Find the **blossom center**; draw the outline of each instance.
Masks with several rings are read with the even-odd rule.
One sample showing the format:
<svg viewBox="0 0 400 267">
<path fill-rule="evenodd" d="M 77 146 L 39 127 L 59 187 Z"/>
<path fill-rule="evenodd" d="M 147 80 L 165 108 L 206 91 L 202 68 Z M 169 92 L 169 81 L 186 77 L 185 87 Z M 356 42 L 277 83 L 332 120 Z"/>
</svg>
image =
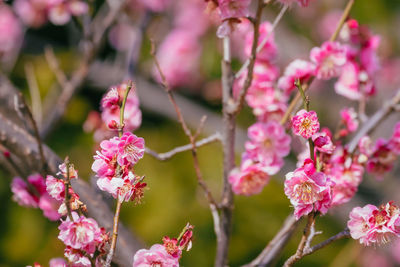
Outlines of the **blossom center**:
<svg viewBox="0 0 400 267">
<path fill-rule="evenodd" d="M 79 242 L 84 242 L 85 240 L 86 234 L 86 230 L 84 226 L 83 228 L 83 226 L 79 224 L 76 228 L 76 235 Z"/>
<path fill-rule="evenodd" d="M 304 182 L 295 188 L 294 193 L 295 197 L 303 202 L 307 203 L 311 203 L 314 202 L 315 196 L 315 192 L 314 192 L 312 184 L 309 182 Z"/>
</svg>

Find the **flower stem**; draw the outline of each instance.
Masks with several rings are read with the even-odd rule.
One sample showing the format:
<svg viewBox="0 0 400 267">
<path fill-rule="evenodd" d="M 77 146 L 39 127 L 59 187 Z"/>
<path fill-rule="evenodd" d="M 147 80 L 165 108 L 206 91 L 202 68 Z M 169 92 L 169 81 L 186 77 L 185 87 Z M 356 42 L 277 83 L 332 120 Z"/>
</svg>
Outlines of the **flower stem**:
<svg viewBox="0 0 400 267">
<path fill-rule="evenodd" d="M 111 262 L 115 251 L 118 233 L 119 219 L 120 212 L 122 204 L 121 200 L 120 202 L 119 200 L 119 196 L 117 199 L 117 204 L 114 218 L 113 225 L 113 232 L 111 244 L 109 252 L 107 256 L 105 266 L 107 267 L 111 266 Z"/>
<path fill-rule="evenodd" d="M 132 81 L 129 81 L 122 103 L 120 109 L 120 124 L 118 128 L 118 133 L 119 137 L 121 137 L 123 133 L 124 126 L 124 112 L 127 99 L 129 93 L 133 85 L 132 86 Z"/>
</svg>

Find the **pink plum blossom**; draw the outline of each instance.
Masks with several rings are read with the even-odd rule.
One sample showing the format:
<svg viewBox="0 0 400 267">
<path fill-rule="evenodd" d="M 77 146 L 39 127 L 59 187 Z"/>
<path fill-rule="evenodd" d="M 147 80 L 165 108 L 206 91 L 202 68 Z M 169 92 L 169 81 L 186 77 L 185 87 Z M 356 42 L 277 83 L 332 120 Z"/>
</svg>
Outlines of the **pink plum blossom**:
<svg viewBox="0 0 400 267">
<path fill-rule="evenodd" d="M 19 177 L 14 177 L 12 181 L 11 186 L 11 190 L 13 193 L 13 200 L 17 202 L 19 205 L 27 207 L 38 207 L 38 203 L 39 199 L 37 195 L 34 194 L 29 191 L 27 183 L 21 178 Z"/>
<path fill-rule="evenodd" d="M 357 119 L 357 114 L 354 109 L 355 108 L 345 108 L 340 111 L 341 118 L 349 133 L 356 131 L 358 127 L 359 123 Z"/>
<path fill-rule="evenodd" d="M 107 191 L 111 193 L 114 198 L 118 198 L 121 202 L 135 201 L 139 204 L 144 193 L 143 191 L 146 186 L 146 183 L 142 183 L 143 177 L 136 176 L 130 171 L 128 176 L 124 178 L 114 178 L 110 180 L 106 179 L 99 179 L 97 184 L 101 190 Z"/>
<path fill-rule="evenodd" d="M 349 202 L 353 197 L 357 191 L 359 186 L 362 181 L 364 170 L 363 166 L 353 161 L 348 168 L 346 163 L 339 163 L 335 164 L 333 163 L 331 168 L 328 173 L 328 174 L 331 179 L 335 184 L 332 189 L 332 206 L 337 206 Z"/>
<path fill-rule="evenodd" d="M 72 265 L 74 267 L 92 267 L 90 259 L 84 255 L 84 254 L 81 250 L 75 249 L 69 246 L 68 245 L 64 251 L 64 255 Z"/>
<path fill-rule="evenodd" d="M 43 215 L 47 218 L 52 221 L 56 221 L 60 219 L 61 216 L 58 212 L 59 207 L 61 203 L 61 201 L 57 200 L 52 197 L 46 192 L 45 194 L 41 195 L 39 202 L 39 208 L 43 211 Z"/>
<path fill-rule="evenodd" d="M 399 122 L 395 125 L 394 130 L 392 136 L 389 141 L 389 144 L 388 144 L 391 149 L 396 155 L 400 155 L 400 122 Z"/>
<path fill-rule="evenodd" d="M 283 164 L 282 158 L 289 154 L 290 150 L 290 144 L 291 140 L 289 135 L 286 134 L 284 129 L 277 121 L 271 121 L 264 123 L 258 122 L 249 127 L 248 132 L 249 141 L 245 143 L 246 152 L 243 159 L 250 159 L 256 163 L 261 163 L 264 167 L 268 167 L 268 174 L 272 175 L 278 172 Z"/>
<path fill-rule="evenodd" d="M 384 174 L 391 170 L 396 159 L 397 159 L 397 155 L 392 151 L 387 141 L 383 138 L 379 138 L 376 142 L 374 147 L 374 151 L 367 161 L 366 166 L 367 171 L 374 174 L 378 180 L 382 180 Z"/>
<path fill-rule="evenodd" d="M 114 123 L 118 126 L 120 119 L 120 107 L 123 98 L 127 89 L 128 83 L 124 82 L 116 86 L 111 87 L 109 91 L 104 95 L 101 101 L 101 118 L 105 125 L 109 127 Z M 127 97 L 124 113 L 124 131 L 133 131 L 139 128 L 142 120 L 142 116 L 141 112 L 139 108 L 139 100 L 135 92 L 135 88 L 132 88 L 130 92 Z M 113 128 L 115 131 L 116 127 Z"/>
<path fill-rule="evenodd" d="M 249 3 L 250 5 L 251 0 L 218 0 L 218 5 L 220 13 L 221 20 L 232 19 L 232 18 L 236 19 L 248 16 L 249 12 L 248 9 Z"/>
<path fill-rule="evenodd" d="M 57 175 L 61 175 L 65 178 L 69 177 L 71 179 L 76 178 L 78 177 L 78 173 L 77 171 L 71 163 L 69 166 L 68 174 L 67 171 L 66 165 L 67 164 L 63 163 L 59 165 L 59 170 L 61 171 L 57 173 Z"/>
<path fill-rule="evenodd" d="M 328 177 L 324 173 L 316 171 L 313 163 L 309 158 L 305 163 L 303 167 L 297 169 L 293 172 L 286 173 L 286 179 L 284 185 L 284 190 L 286 195 L 295 209 L 294 213 L 297 220 L 313 211 L 318 211 L 322 214 L 325 214 L 331 206 L 332 196 L 331 187 L 332 183 Z"/>
<path fill-rule="evenodd" d="M 166 80 L 171 87 L 175 87 L 187 85 L 192 85 L 194 81 L 198 78 L 199 59 L 201 54 L 201 47 L 198 40 L 198 37 L 189 30 L 176 29 L 168 34 L 161 44 L 157 52 L 157 58 Z M 156 67 L 155 66 L 153 72 L 155 77 L 158 81 L 162 80 Z"/>
<path fill-rule="evenodd" d="M 377 208 L 376 206 L 368 204 L 362 208 L 360 207 L 355 207 L 350 213 L 350 219 L 347 224 L 347 225 L 350 230 L 351 237 L 354 239 L 358 239 L 361 244 L 368 246 L 372 244 L 383 244 L 388 242 L 391 236 L 400 236 L 399 219 L 400 212 L 399 207 L 393 204 L 393 202 L 388 203 Z"/>
<path fill-rule="evenodd" d="M 83 216 L 77 216 L 79 215 L 73 211 L 72 216 L 74 220 L 72 221 L 68 218 L 58 227 L 60 231 L 58 238 L 63 241 L 65 245 L 75 249 L 83 250 L 90 254 L 94 253 L 97 245 L 103 242 L 102 231 L 95 220 L 91 218 L 87 218 Z"/>
<path fill-rule="evenodd" d="M 296 80 L 300 80 L 300 83 L 303 84 L 309 80 L 314 74 L 315 70 L 315 65 L 312 63 L 304 60 L 296 59 L 289 64 L 286 68 L 282 77 L 278 81 L 278 88 L 282 89 L 286 94 L 290 94 L 294 90 L 296 89 L 295 82 Z"/>
<path fill-rule="evenodd" d="M 179 262 L 177 258 L 175 258 L 167 252 L 164 246 L 159 244 L 154 244 L 149 250 L 145 249 L 138 250 L 134 256 L 133 267 L 150 267 L 154 266 L 167 267 L 179 267 Z"/>
<path fill-rule="evenodd" d="M 66 259 L 60 258 L 55 258 L 51 259 L 49 263 L 49 267 L 66 267 L 68 266 L 66 261 L 64 260 Z"/>
<path fill-rule="evenodd" d="M 125 132 L 120 139 L 118 143 L 118 149 L 117 160 L 118 164 L 122 165 L 126 165 L 126 161 L 132 164 L 136 164 L 144 155 L 144 139 L 133 134 L 129 132 Z"/>
<path fill-rule="evenodd" d="M 317 115 L 315 111 L 311 111 L 307 112 L 306 110 L 302 109 L 293 117 L 291 121 L 292 123 L 292 129 L 294 134 L 300 136 L 301 136 L 307 139 L 310 138 L 319 131 L 320 126 Z"/>
<path fill-rule="evenodd" d="M 327 80 L 331 78 L 339 76 L 341 72 L 342 68 L 345 64 L 347 60 L 346 55 L 346 50 L 344 46 L 337 42 L 326 42 L 320 47 L 315 47 L 311 50 L 310 54 L 310 58 L 312 62 L 316 64 L 316 77 L 319 79 Z"/>
<path fill-rule="evenodd" d="M 265 61 L 270 62 L 276 59 L 278 51 L 277 46 L 275 42 L 274 34 L 272 30 L 272 26 L 270 22 L 266 21 L 260 25 L 259 29 L 259 33 L 258 45 L 260 45 L 263 41 L 268 36 L 266 43 L 262 46 L 261 50 L 257 54 L 257 60 Z M 246 37 L 245 42 L 245 46 L 244 48 L 246 56 L 250 57 L 253 40 L 253 33 L 249 32 Z"/>
<path fill-rule="evenodd" d="M 54 198 L 58 200 L 63 200 L 65 195 L 65 192 L 64 181 L 56 178 L 50 175 L 48 175 L 46 179 L 46 189 L 49 194 Z"/>
<path fill-rule="evenodd" d="M 334 151 L 335 147 L 332 142 L 331 137 L 325 132 L 320 132 L 313 135 L 312 138 L 313 141 L 316 149 L 321 152 L 330 154 Z"/>
<path fill-rule="evenodd" d="M 96 151 L 97 155 L 93 156 L 95 160 L 92 165 L 92 169 L 96 174 L 100 178 L 107 178 L 111 179 L 116 175 L 117 163 L 117 157 L 119 138 L 114 136 L 112 139 L 102 141 L 100 144 L 101 151 Z"/>
<path fill-rule="evenodd" d="M 344 96 L 352 100 L 357 100 L 361 98 L 362 97 L 362 93 L 360 91 L 359 79 L 360 71 L 358 66 L 356 63 L 349 61 L 343 67 L 339 79 L 335 84 L 335 90 L 337 94 Z"/>
<path fill-rule="evenodd" d="M 232 189 L 235 194 L 248 196 L 260 193 L 269 180 L 269 176 L 267 172 L 268 167 L 264 167 L 260 164 L 252 164 L 251 161 L 247 160 L 241 166 L 240 170 L 237 169 L 233 170 L 229 176 L 229 181 L 232 187 Z"/>
<path fill-rule="evenodd" d="M 14 14 L 11 8 L 7 4 L 0 3 L 0 58 L 1 55 L 11 51 L 13 48 L 17 47 L 22 35 L 22 31 L 20 23 Z"/>
</svg>

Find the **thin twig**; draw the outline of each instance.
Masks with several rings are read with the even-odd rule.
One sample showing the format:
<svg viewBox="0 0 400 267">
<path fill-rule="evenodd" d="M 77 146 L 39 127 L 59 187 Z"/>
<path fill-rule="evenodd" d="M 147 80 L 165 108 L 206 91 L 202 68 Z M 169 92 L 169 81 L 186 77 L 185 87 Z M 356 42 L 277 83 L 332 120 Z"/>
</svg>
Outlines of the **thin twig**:
<svg viewBox="0 0 400 267">
<path fill-rule="evenodd" d="M 308 215 L 308 218 L 306 226 L 304 229 L 304 232 L 301 240 L 298 246 L 296 253 L 289 258 L 284 264 L 283 266 L 285 267 L 289 267 L 293 265 L 296 262 L 303 256 L 304 250 L 307 244 L 311 241 L 309 237 L 312 232 L 311 233 L 311 228 L 312 228 L 315 222 L 315 213 L 313 212 Z"/>
<path fill-rule="evenodd" d="M 164 161 L 171 159 L 174 156 L 179 153 L 191 150 L 193 148 L 192 144 L 188 144 L 183 146 L 177 147 L 167 152 L 163 153 L 158 153 L 154 151 L 147 147 L 146 146 L 145 152 L 150 155 L 157 159 L 157 160 Z M 217 132 L 217 133 L 214 134 L 206 138 L 200 140 L 195 143 L 196 147 L 197 148 L 218 141 L 222 141 L 221 134 Z"/>
<path fill-rule="evenodd" d="M 68 82 L 68 80 L 65 74 L 62 70 L 52 47 L 51 46 L 47 46 L 44 50 L 44 54 L 47 62 L 50 68 L 54 74 L 56 78 L 58 83 L 63 87 L 65 87 Z"/>
<path fill-rule="evenodd" d="M 161 82 L 167 94 L 170 101 L 174 108 L 178 118 L 178 120 L 185 134 L 188 138 L 190 142 L 192 149 L 191 148 L 195 172 L 197 177 L 198 183 L 203 190 L 209 203 L 217 206 L 217 203 L 212 195 L 210 190 L 205 182 L 201 172 L 197 155 L 196 144 L 195 138 L 192 134 L 185 121 L 181 111 L 175 100 L 174 96 L 170 87 L 169 86 L 165 76 L 157 59 L 155 51 L 155 46 L 153 40 L 152 43 L 151 54 L 154 60 L 157 69 L 159 73 L 161 78 Z"/>
<path fill-rule="evenodd" d="M 389 114 L 396 110 L 396 106 L 400 103 L 400 88 L 396 93 L 393 98 L 389 99 L 388 101 L 383 104 L 382 108 L 377 111 L 374 115 L 370 117 L 368 121 L 362 126 L 358 132 L 349 143 L 348 146 L 348 152 L 353 153 L 357 147 L 359 141 L 363 136 L 367 135 L 373 131 L 384 119 L 386 119 Z"/>
<path fill-rule="evenodd" d="M 349 238 L 350 236 L 350 234 L 349 229 L 345 229 L 345 230 L 316 245 L 309 248 L 304 251 L 303 256 L 303 257 L 311 254 L 325 247 L 335 241 L 338 240 L 345 238 Z"/>
<path fill-rule="evenodd" d="M 258 256 L 254 260 L 247 264 L 241 267 L 269 266 L 273 261 L 277 255 L 279 255 L 282 250 L 286 244 L 290 239 L 294 233 L 300 220 L 296 220 L 294 216 L 290 214 L 285 221 L 280 229 L 273 238 Z"/>
<path fill-rule="evenodd" d="M 120 138 L 121 138 L 123 134 L 123 130 L 125 125 L 124 124 L 124 112 L 126 103 L 128 96 L 129 93 L 133 86 L 132 81 L 129 81 L 127 86 L 120 110 L 120 123 L 118 127 L 118 134 Z"/>
<path fill-rule="evenodd" d="M 253 32 L 253 41 L 248 65 L 247 70 L 247 75 L 238 97 L 236 104 L 234 108 L 234 113 L 239 113 L 243 106 L 246 94 L 253 80 L 253 74 L 257 53 L 257 48 L 260 31 L 259 33 L 259 29 L 261 20 L 262 11 L 265 5 L 263 0 L 258 0 L 257 10 L 256 13 L 256 17 L 254 21 Z M 273 29 L 267 34 L 266 40 L 267 40 Z"/>
<path fill-rule="evenodd" d="M 105 266 L 107 267 L 111 266 L 112 259 L 115 251 L 118 234 L 119 222 L 120 212 L 122 204 L 122 201 L 119 201 L 119 195 L 117 198 L 117 202 L 116 209 L 113 222 L 113 231 L 111 243 L 109 252 L 106 259 Z"/>
<path fill-rule="evenodd" d="M 70 163 L 68 158 L 67 156 L 64 162 L 67 176 L 65 181 L 64 182 L 64 190 L 65 194 L 64 203 L 66 207 L 68 216 L 71 221 L 75 221 L 73 219 L 71 205 L 71 197 L 69 193 L 70 181 Z"/>
<path fill-rule="evenodd" d="M 47 170 L 47 166 L 46 161 L 43 150 L 43 147 L 40 135 L 39 136 L 39 131 L 35 120 L 29 108 L 26 103 L 22 93 L 18 93 L 18 99 L 21 103 L 22 104 L 17 106 L 21 108 L 22 108 L 24 112 L 27 116 L 32 126 L 38 147 L 41 161 L 42 164 L 41 169 L 41 173 L 44 177 L 45 175 Z"/>
</svg>

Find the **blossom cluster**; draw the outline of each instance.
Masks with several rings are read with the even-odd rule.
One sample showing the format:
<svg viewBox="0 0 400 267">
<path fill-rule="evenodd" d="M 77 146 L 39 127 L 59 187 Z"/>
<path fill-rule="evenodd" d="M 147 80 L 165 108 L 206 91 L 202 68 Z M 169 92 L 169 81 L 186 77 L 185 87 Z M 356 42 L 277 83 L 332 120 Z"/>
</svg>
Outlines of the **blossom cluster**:
<svg viewBox="0 0 400 267">
<path fill-rule="evenodd" d="M 94 131 L 94 139 L 98 142 L 106 138 L 109 138 L 116 135 L 118 128 L 122 126 L 119 125 L 120 115 L 120 108 L 126 91 L 128 86 L 128 82 L 125 82 L 111 87 L 103 97 L 101 101 L 101 114 L 93 110 L 89 115 L 84 125 L 84 130 L 88 132 Z M 142 114 L 139 108 L 139 100 L 133 88 L 128 95 L 125 105 L 124 116 L 124 130 L 129 131 L 133 131 L 140 127 L 142 119 Z"/>
<path fill-rule="evenodd" d="M 352 238 L 354 239 L 358 239 L 361 244 L 368 246 L 374 244 L 383 244 L 389 242 L 391 237 L 395 236 L 400 237 L 400 208 L 392 202 L 389 202 L 378 207 L 370 204 L 363 207 L 355 207 L 349 214 L 350 219 L 347 224 Z"/>
<path fill-rule="evenodd" d="M 68 261 L 74 264 L 73 266 L 80 266 L 84 267 L 88 266 L 92 266 L 91 261 L 94 257 L 95 252 L 97 252 L 96 262 L 96 266 L 102 266 L 102 258 L 101 256 L 105 254 L 105 245 L 108 241 L 109 237 L 104 228 L 100 228 L 95 220 L 91 218 L 87 218 L 83 215 L 79 216 L 76 212 L 72 212 L 71 216 L 62 222 L 58 228 L 60 231 L 58 237 L 66 246 L 64 254 Z"/>
<path fill-rule="evenodd" d="M 88 6 L 86 2 L 79 0 L 58 0 L 54 1 L 42 0 L 16 0 L 13 5 L 16 12 L 24 24 L 30 27 L 39 27 L 43 25 L 48 21 L 56 25 L 63 25 L 69 22 L 72 16 L 80 16 L 88 12 Z"/>
<path fill-rule="evenodd" d="M 53 221 L 57 221 L 61 216 L 58 212 L 58 209 L 61 203 L 61 201 L 54 198 L 47 192 L 46 187 L 46 182 L 44 178 L 39 174 L 33 174 L 27 177 L 26 181 L 20 177 L 13 178 L 11 185 L 11 190 L 13 193 L 13 200 L 22 206 L 36 208 L 40 208 L 43 212 L 44 216 Z"/>
<path fill-rule="evenodd" d="M 144 249 L 138 250 L 134 256 L 133 263 L 133 267 L 159 266 L 164 267 L 179 267 L 179 261 L 181 257 L 183 249 L 187 251 L 191 249 L 191 241 L 193 233 L 193 225 L 187 224 L 180 236 L 177 238 L 171 238 L 166 235 L 163 239 L 163 245 L 159 244 L 155 244 L 149 249 Z"/>
<path fill-rule="evenodd" d="M 143 190 L 146 184 L 141 182 L 144 178 L 138 176 L 133 173 L 133 166 L 144 156 L 144 139 L 137 136 L 129 132 L 125 132 L 121 137 L 114 137 L 108 140 L 105 140 L 100 143 L 100 149 L 94 157 L 95 160 L 92 165 L 92 169 L 98 178 L 97 184 L 100 189 L 109 193 L 115 198 L 117 198 L 121 201 L 127 201 L 131 200 L 140 201 L 143 195 Z"/>
</svg>

